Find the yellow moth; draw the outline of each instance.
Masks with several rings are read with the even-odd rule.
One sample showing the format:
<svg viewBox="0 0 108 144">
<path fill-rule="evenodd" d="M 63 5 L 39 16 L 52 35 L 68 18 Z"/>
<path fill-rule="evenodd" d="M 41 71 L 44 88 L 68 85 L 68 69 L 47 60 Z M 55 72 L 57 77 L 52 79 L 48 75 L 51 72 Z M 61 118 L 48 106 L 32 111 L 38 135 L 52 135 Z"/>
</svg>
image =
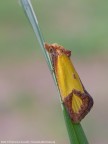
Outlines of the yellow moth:
<svg viewBox="0 0 108 144">
<path fill-rule="evenodd" d="M 55 43 L 53 44 L 49 44 L 45 43 L 45 48 L 49 53 L 51 57 L 54 70 L 54 74 L 55 73 L 58 85 L 62 99 L 63 103 L 65 106 L 69 114 L 72 121 L 76 123 L 80 122 L 87 114 L 89 112 L 93 105 L 93 100 L 91 96 L 89 94 L 85 89 L 81 81 L 77 72 L 76 71 L 70 58 L 71 54 L 71 51 L 67 50 L 62 46 L 59 45 Z"/>
</svg>

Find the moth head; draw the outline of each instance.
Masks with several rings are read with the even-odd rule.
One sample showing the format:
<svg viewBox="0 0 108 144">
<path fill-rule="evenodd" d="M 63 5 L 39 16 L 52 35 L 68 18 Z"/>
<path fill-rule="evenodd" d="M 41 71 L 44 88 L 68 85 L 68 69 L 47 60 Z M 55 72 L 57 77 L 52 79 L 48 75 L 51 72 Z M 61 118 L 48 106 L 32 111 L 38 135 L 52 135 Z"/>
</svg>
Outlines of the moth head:
<svg viewBox="0 0 108 144">
<path fill-rule="evenodd" d="M 71 51 L 67 50 L 62 46 L 57 44 L 58 43 L 49 44 L 45 43 L 45 48 L 50 54 L 59 55 L 66 54 L 69 58 L 71 54 Z"/>
</svg>

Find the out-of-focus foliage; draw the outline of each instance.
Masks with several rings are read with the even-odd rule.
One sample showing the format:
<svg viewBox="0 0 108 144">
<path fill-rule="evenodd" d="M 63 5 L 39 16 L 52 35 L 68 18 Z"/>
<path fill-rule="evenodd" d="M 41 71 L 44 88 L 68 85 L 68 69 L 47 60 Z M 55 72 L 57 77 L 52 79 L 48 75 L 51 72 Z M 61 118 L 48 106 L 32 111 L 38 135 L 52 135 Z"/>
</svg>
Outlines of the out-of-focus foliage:
<svg viewBox="0 0 108 144">
<path fill-rule="evenodd" d="M 80 54 L 93 54 L 108 48 L 108 26 L 107 28 L 108 22 L 107 16 L 108 10 L 107 8 L 108 2 L 107 0 L 103 1 L 96 1 L 98 0 L 91 1 L 79 0 L 75 1 L 70 1 L 60 0 L 56 2 L 57 1 L 50 0 L 38 1 L 32 0 L 33 5 L 35 10 L 36 10 L 37 15 L 45 40 L 52 43 L 57 42 L 69 49 L 73 50 L 77 55 Z M 1 44 L 0 49 L 0 55 L 2 56 L 12 54 L 23 56 L 32 53 L 36 48 L 38 52 L 39 47 L 29 24 L 22 10 L 18 5 L 19 1 L 15 0 L 8 1 L 6 2 L 2 0 L 1 0 L 0 5 L 0 44 Z"/>
</svg>

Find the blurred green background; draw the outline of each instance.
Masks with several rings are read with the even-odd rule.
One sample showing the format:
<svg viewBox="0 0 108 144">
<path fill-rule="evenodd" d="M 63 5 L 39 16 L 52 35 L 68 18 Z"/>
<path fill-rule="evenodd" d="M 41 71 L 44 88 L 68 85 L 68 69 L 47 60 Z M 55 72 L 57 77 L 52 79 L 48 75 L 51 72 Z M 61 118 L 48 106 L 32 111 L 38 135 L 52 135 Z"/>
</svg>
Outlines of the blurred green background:
<svg viewBox="0 0 108 144">
<path fill-rule="evenodd" d="M 0 3 L 0 140 L 54 140 L 58 144 L 68 144 L 69 142 L 60 104 L 58 94 L 41 50 L 33 31 L 22 9 L 18 0 L 1 0 Z M 93 1 L 79 0 L 61 0 L 57 1 L 51 0 L 32 0 L 33 7 L 37 15 L 40 27 L 46 42 L 51 43 L 58 43 L 62 45 L 66 48 L 72 50 L 72 58 L 76 68 L 86 88 L 94 99 L 94 106 L 91 111 L 81 123 L 88 138 L 90 144 L 108 144 L 108 123 L 107 125 L 108 117 L 108 93 L 107 89 L 108 85 L 108 18 L 108 0 L 91 0 Z"/>
</svg>

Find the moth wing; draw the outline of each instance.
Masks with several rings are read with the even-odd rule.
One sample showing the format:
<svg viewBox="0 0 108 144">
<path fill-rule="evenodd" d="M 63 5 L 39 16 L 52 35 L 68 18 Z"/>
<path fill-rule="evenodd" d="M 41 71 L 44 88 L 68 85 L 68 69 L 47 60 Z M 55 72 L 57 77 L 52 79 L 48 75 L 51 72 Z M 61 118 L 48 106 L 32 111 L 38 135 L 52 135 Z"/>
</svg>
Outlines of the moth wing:
<svg viewBox="0 0 108 144">
<path fill-rule="evenodd" d="M 69 114 L 71 119 L 72 119 L 73 122 L 78 123 L 85 117 L 90 110 L 93 105 L 93 100 L 90 95 L 89 95 L 87 91 L 86 91 L 83 93 L 81 93 L 81 92 L 74 89 L 64 100 L 64 104 Z"/>
</svg>

